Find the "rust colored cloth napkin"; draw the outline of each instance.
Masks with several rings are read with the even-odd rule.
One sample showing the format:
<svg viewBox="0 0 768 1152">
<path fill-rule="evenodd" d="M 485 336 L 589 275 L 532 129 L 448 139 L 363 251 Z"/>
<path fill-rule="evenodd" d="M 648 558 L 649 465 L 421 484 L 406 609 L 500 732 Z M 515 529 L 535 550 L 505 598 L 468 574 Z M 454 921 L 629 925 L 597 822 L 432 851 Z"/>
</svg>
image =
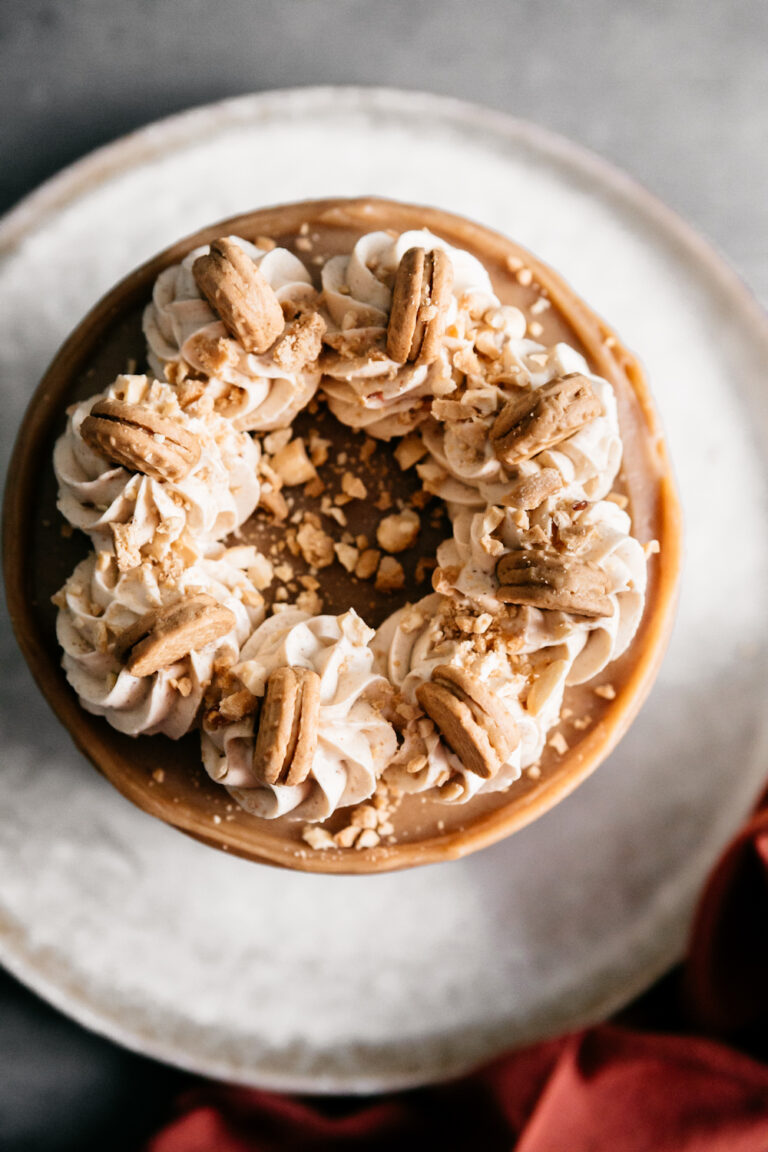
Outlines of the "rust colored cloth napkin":
<svg viewBox="0 0 768 1152">
<path fill-rule="evenodd" d="M 762 1049 L 768 1054 L 768 874 L 768 793 L 767 789 L 751 818 L 727 848 L 710 877 L 696 913 L 686 968 L 686 992 L 692 1017 L 702 1029 L 718 1034 L 729 1035 L 745 1045 Z"/>
<path fill-rule="evenodd" d="M 725 852 L 706 885 L 696 916 L 674 1021 L 689 1034 L 667 1035 L 616 1025 L 604 1025 L 510 1054 L 454 1083 L 364 1100 L 302 1099 L 201 1081 L 175 1103 L 175 1117 L 145 1145 L 146 1152 L 328 1152 L 335 1149 L 360 1149 L 369 1152 L 420 1150 L 433 1146 L 456 1152 L 511 1150 L 518 1152 L 768 1152 L 768 1066 L 736 1048 L 768 1054 L 768 793 L 756 812 Z"/>
</svg>

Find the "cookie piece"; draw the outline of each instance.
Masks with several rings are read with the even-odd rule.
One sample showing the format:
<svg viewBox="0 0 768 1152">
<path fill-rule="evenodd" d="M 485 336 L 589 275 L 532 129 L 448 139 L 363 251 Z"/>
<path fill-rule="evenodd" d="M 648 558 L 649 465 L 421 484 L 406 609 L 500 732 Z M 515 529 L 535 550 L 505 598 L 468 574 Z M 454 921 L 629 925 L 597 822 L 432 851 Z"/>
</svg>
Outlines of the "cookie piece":
<svg viewBox="0 0 768 1152">
<path fill-rule="evenodd" d="M 496 573 L 500 586 L 496 597 L 504 603 L 532 606 L 536 608 L 569 612 L 589 617 L 605 617 L 613 614 L 613 605 L 607 593 L 608 585 L 607 576 L 596 564 L 563 557 L 558 555 L 530 550 L 517 550 L 502 556 L 496 567 Z"/>
<path fill-rule="evenodd" d="M 554 446 L 572 435 L 602 412 L 601 404 L 588 378 L 576 372 L 539 387 L 522 393 L 508 402 L 497 417 L 491 429 L 490 439 L 497 457 L 506 466 L 513 467 Z"/>
<path fill-rule="evenodd" d="M 411 248 L 403 255 L 396 273 L 387 332 L 386 354 L 397 363 L 413 362 L 419 364 L 430 364 L 438 356 L 453 280 L 453 269 L 449 257 L 440 248 L 427 252 L 422 248 Z"/>
<path fill-rule="evenodd" d="M 512 487 L 502 501 L 503 505 L 525 510 L 535 510 L 547 499 L 561 490 L 564 485 L 563 479 L 556 468 L 543 468 L 538 472 L 522 478 Z"/>
<path fill-rule="evenodd" d="M 253 756 L 253 770 L 258 779 L 269 785 L 297 785 L 303 783 L 309 774 L 317 745 L 320 701 L 320 677 L 312 670 L 301 667 L 284 666 L 275 670 L 268 679 L 259 721 Z"/>
<path fill-rule="evenodd" d="M 516 727 L 507 715 L 503 706 L 480 680 L 462 669 L 449 665 L 440 665 L 433 670 L 431 680 L 420 685 L 416 692 L 419 704 L 436 725 L 443 739 L 459 758 L 466 769 L 485 779 L 491 779 L 509 758 L 517 745 L 519 739 Z"/>
<path fill-rule="evenodd" d="M 197 463 L 200 457 L 200 445 L 196 438 L 178 423 L 169 418 L 160 416 L 148 407 L 113 399 L 96 402 L 80 427 L 80 434 L 87 444 L 106 459 L 131 471 L 142 473 L 155 480 L 177 482 L 183 479 Z"/>
<path fill-rule="evenodd" d="M 318 312 L 308 312 L 300 315 L 288 324 L 276 344 L 273 353 L 274 362 L 287 373 L 294 373 L 302 371 L 310 364 L 317 360 L 322 349 L 322 339 L 326 330 L 326 323 Z"/>
<path fill-rule="evenodd" d="M 284 321 L 282 309 L 276 294 L 262 273 L 240 246 L 225 237 L 211 242 L 209 254 L 196 258 L 192 270 L 198 288 L 229 333 L 236 338 L 247 352 L 258 354 L 265 352 L 283 331 Z"/>
<path fill-rule="evenodd" d="M 149 612 L 123 633 L 116 646 L 116 654 L 124 654 L 126 669 L 132 675 L 138 677 L 148 676 L 175 663 L 191 652 L 199 650 L 230 632 L 236 625 L 236 618 L 232 612 L 206 593 L 201 593 L 161 609 Z"/>
</svg>

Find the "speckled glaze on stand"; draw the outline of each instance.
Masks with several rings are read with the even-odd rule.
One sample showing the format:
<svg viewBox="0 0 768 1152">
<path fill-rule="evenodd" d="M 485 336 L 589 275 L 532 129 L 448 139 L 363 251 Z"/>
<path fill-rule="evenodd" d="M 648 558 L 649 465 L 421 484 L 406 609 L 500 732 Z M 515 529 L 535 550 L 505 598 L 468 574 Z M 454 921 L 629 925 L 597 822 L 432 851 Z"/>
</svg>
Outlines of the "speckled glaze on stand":
<svg viewBox="0 0 768 1152">
<path fill-rule="evenodd" d="M 543 814 L 584 780 L 609 753 L 637 713 L 659 666 L 671 628 L 680 562 L 680 512 L 660 429 L 640 367 L 601 320 L 549 269 L 508 240 L 480 226 L 439 210 L 373 199 L 314 201 L 268 209 L 216 224 L 176 244 L 126 278 L 90 312 L 57 355 L 32 400 L 17 443 L 6 509 L 6 564 L 10 608 L 19 641 L 39 685 L 81 749 L 120 792 L 144 810 L 212 846 L 254 860 L 314 872 L 367 873 L 451 860 L 492 844 Z M 350 248 L 361 233 L 387 228 L 403 231 L 425 227 L 481 258 L 502 301 L 526 307 L 536 295 L 519 285 L 507 262 L 522 258 L 553 303 L 544 316 L 544 344 L 562 338 L 583 351 L 594 370 L 614 383 L 626 448 L 622 478 L 629 497 L 634 532 L 642 542 L 657 538 L 661 551 L 650 560 L 648 599 L 641 626 L 627 653 L 604 673 L 618 689 L 615 700 L 601 702 L 585 687 L 567 691 L 565 705 L 593 720 L 562 757 L 547 747 L 538 780 L 524 777 L 507 792 L 477 796 L 464 805 L 447 805 L 419 796 L 405 796 L 394 816 L 395 842 L 361 850 L 311 850 L 300 838 L 301 822 L 287 818 L 267 822 L 233 807 L 227 794 L 201 771 L 194 734 L 175 746 L 164 738 L 126 738 L 80 708 L 60 669 L 60 654 L 52 628 L 50 597 L 74 565 L 61 568 L 53 561 L 63 550 L 52 488 L 39 463 L 51 459 L 51 443 L 63 426 L 63 411 L 72 400 L 101 389 L 112 379 L 104 361 L 126 364 L 132 351 L 142 371 L 141 335 L 136 308 L 148 302 L 157 273 L 196 247 L 220 235 L 268 236 L 291 248 L 302 226 L 319 237 L 317 248 Z M 415 600 L 429 590 L 405 587 L 403 599 Z M 72 545 L 83 556 L 88 542 L 80 536 Z M 151 774 L 160 766 L 165 774 L 161 784 Z M 327 603 L 327 611 L 343 610 Z"/>
</svg>

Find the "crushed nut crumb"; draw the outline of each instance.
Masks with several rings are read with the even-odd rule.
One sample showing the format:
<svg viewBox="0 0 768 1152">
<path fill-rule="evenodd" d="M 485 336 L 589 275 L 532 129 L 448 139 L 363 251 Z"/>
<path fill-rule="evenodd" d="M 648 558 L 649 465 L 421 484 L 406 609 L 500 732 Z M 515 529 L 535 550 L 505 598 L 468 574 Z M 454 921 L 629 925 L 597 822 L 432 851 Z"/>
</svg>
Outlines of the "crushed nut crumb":
<svg viewBox="0 0 768 1152">
<path fill-rule="evenodd" d="M 335 553 L 345 570 L 351 573 L 355 570 L 359 557 L 359 552 L 357 548 L 351 545 L 344 543 L 337 543 L 333 545 Z"/>
<path fill-rule="evenodd" d="M 332 564 L 335 558 L 333 540 L 321 529 L 313 525 L 306 517 L 296 535 L 296 541 L 303 557 L 308 564 L 317 568 L 323 568 Z"/>
<path fill-rule="evenodd" d="M 418 514 L 409 508 L 404 511 L 387 516 L 377 526 L 377 541 L 383 550 L 390 553 L 398 553 L 412 547 L 418 536 L 420 529 L 420 520 Z"/>
<path fill-rule="evenodd" d="M 564 755 L 568 750 L 569 746 L 565 738 L 561 732 L 555 731 L 549 738 L 547 742 L 560 756 Z"/>
<path fill-rule="evenodd" d="M 363 550 L 355 566 L 354 573 L 357 578 L 366 580 L 372 578 L 376 572 L 379 565 L 381 554 L 379 550 L 367 548 Z"/>
<path fill-rule="evenodd" d="M 277 451 L 272 457 L 272 466 L 284 485 L 290 487 L 307 483 L 317 477 L 316 469 L 307 455 L 303 438 L 299 437 L 292 440 Z"/>
<path fill-rule="evenodd" d="M 405 573 L 401 564 L 393 556 L 383 556 L 380 562 L 376 576 L 375 585 L 376 590 L 386 592 L 399 590 L 405 585 Z"/>
<path fill-rule="evenodd" d="M 342 475 L 341 484 L 342 492 L 353 499 L 366 499 L 368 494 L 366 487 L 362 480 L 361 480 L 348 471 Z"/>
<path fill-rule="evenodd" d="M 309 824 L 302 827 L 302 838 L 309 846 L 315 850 L 323 850 L 336 847 L 334 839 L 330 833 L 317 825 Z"/>
</svg>

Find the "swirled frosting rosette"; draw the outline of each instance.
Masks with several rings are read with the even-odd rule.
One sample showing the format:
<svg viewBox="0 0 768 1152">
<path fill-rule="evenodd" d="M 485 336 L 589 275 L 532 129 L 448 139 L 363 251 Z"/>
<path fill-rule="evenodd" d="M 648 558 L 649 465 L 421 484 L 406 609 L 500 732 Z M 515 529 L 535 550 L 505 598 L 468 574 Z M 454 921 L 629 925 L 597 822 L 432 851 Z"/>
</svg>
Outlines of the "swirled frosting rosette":
<svg viewBox="0 0 768 1152">
<path fill-rule="evenodd" d="M 263 598 L 252 584 L 243 566 L 255 560 L 255 550 L 244 548 L 229 549 L 213 545 L 206 556 L 173 576 L 150 562 L 121 573 L 113 557 L 105 552 L 89 554 L 77 567 L 53 601 L 58 606 L 57 637 L 62 648 L 64 672 L 86 711 L 105 717 L 114 728 L 131 736 L 163 734 L 177 740 L 193 726 L 216 660 L 232 664 L 239 656 L 241 646 L 264 615 Z M 132 673 L 126 642 L 141 643 L 144 634 L 140 626 L 144 622 L 149 633 L 155 620 L 200 599 L 226 609 L 215 639 L 190 649 L 148 674 Z"/>
<path fill-rule="evenodd" d="M 452 597 L 433 594 L 391 616 L 378 632 L 373 645 L 379 668 L 399 690 L 411 709 L 401 749 L 388 768 L 384 778 L 408 793 L 432 790 L 447 802 L 465 802 L 479 792 L 504 790 L 540 758 L 549 731 L 558 720 L 568 675 L 583 638 L 557 621 L 543 621 L 538 632 L 526 613 L 508 613 L 506 619 L 474 612 L 471 606 Z M 517 735 L 511 753 L 491 779 L 484 779 L 468 769 L 442 737 L 432 720 L 418 706 L 417 690 L 442 666 L 455 666 L 478 680 L 494 695 Z M 526 638 L 536 646 L 526 652 Z"/>
<path fill-rule="evenodd" d="M 90 535 L 97 550 L 114 552 L 117 547 L 136 564 L 147 558 L 161 559 L 184 535 L 200 540 L 219 539 L 234 531 L 248 518 L 260 500 L 258 470 L 260 448 L 257 442 L 211 410 L 210 403 L 203 399 L 182 409 L 177 393 L 169 384 L 144 376 L 121 375 L 103 393 L 74 405 L 69 411 L 66 430 L 54 446 L 54 468 L 59 487 L 58 506 L 66 521 Z M 97 404 L 104 401 L 139 407 L 181 428 L 186 435 L 193 437 L 199 451 L 199 457 L 183 478 L 171 480 L 124 467 L 99 452 L 83 437 L 83 425 Z M 145 467 L 137 457 L 136 468 Z"/>
<path fill-rule="evenodd" d="M 253 696 L 254 709 L 235 723 L 221 723 L 227 707 L 204 717 L 202 743 L 203 761 L 210 776 L 227 788 L 242 807 L 258 816 L 272 818 L 289 813 L 297 819 L 320 822 L 340 807 L 358 803 L 373 794 L 379 777 L 397 749 L 397 737 L 383 710 L 389 691 L 387 680 L 374 669 L 374 657 L 369 645 L 374 634 L 353 610 L 338 616 L 315 616 L 290 608 L 272 617 L 258 627 L 243 648 L 239 664 L 232 668 L 232 696 L 245 689 Z M 319 676 L 319 716 L 317 724 L 317 743 L 308 777 L 300 784 L 267 784 L 254 772 L 256 709 L 272 673 L 281 668 L 307 668 Z"/>
<path fill-rule="evenodd" d="M 237 429 L 264 431 L 285 427 L 306 406 L 316 390 L 320 375 L 316 363 L 318 346 L 308 360 L 276 354 L 277 344 L 260 355 L 246 350 L 241 341 L 233 337 L 201 293 L 192 270 L 196 260 L 210 251 L 208 245 L 192 250 L 183 261 L 164 270 L 155 283 L 152 301 L 145 310 L 143 321 L 150 367 L 157 376 L 179 382 L 188 374 L 208 380 L 206 391 L 220 413 L 229 417 Z M 317 294 L 303 261 L 282 247 L 262 248 L 234 235 L 226 239 L 237 245 L 252 261 L 276 295 L 288 324 L 301 312 L 313 308 Z"/>
<path fill-rule="evenodd" d="M 343 423 L 385 440 L 407 432 L 427 416 L 424 399 L 454 391 L 452 355 L 468 345 L 466 332 L 475 317 L 499 305 L 483 265 L 469 253 L 455 248 L 425 229 L 394 236 L 387 232 L 370 232 L 359 239 L 349 255 L 334 256 L 322 266 L 322 302 L 330 320 L 323 360 L 323 387 L 332 412 Z M 402 257 L 411 248 L 445 252 L 451 262 L 453 281 L 445 317 L 445 335 L 439 355 L 430 363 L 399 363 L 388 354 L 386 337 L 393 296 L 393 282 Z"/>
<path fill-rule="evenodd" d="M 611 384 L 590 372 L 582 356 L 563 342 L 547 348 L 531 340 L 506 335 L 500 326 L 482 347 L 499 353 L 496 359 L 465 357 L 466 383 L 456 395 L 432 406 L 432 418 L 419 429 L 430 456 L 417 467 L 426 489 L 450 503 L 478 508 L 503 501 L 513 506 L 526 506 L 526 495 L 536 482 L 548 481 L 558 501 L 598 500 L 607 495 L 620 467 L 622 452 L 616 401 Z M 601 410 L 582 427 L 556 445 L 513 467 L 507 466 L 496 455 L 490 434 L 497 417 L 511 397 L 520 395 L 521 390 L 538 390 L 552 381 L 578 372 L 589 380 Z"/>
<path fill-rule="evenodd" d="M 594 565 L 604 576 L 603 592 L 608 602 L 605 615 L 590 617 L 558 610 L 527 608 L 528 638 L 525 647 L 548 644 L 542 622 L 546 620 L 554 637 L 577 634 L 581 637 L 567 683 L 576 684 L 591 679 L 625 651 L 638 627 L 644 604 L 648 568 L 643 548 L 631 534 L 631 518 L 613 501 L 603 500 L 581 507 L 563 506 L 553 511 L 543 505 L 527 515 L 512 509 L 493 506 L 481 512 L 463 508 L 453 519 L 453 537 L 438 548 L 439 577 L 441 586 L 472 603 L 475 610 L 496 615 L 505 611 L 497 570 L 502 557 L 511 553 L 533 554 L 556 537 L 560 546 L 568 549 L 572 561 Z"/>
</svg>

